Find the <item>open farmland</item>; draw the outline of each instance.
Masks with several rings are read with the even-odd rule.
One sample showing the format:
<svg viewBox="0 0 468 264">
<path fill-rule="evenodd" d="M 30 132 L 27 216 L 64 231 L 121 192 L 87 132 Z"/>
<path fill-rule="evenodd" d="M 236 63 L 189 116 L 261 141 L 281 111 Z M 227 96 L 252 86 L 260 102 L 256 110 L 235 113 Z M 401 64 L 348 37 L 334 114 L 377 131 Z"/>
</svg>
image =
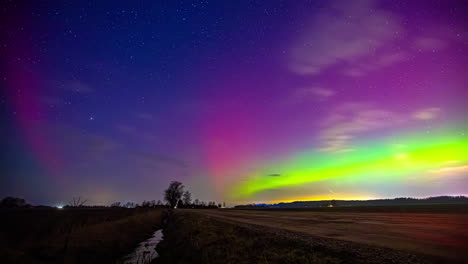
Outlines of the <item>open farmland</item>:
<svg viewBox="0 0 468 264">
<path fill-rule="evenodd" d="M 424 212 L 418 213 L 384 212 L 346 212 L 334 211 L 282 210 L 198 210 L 193 212 L 233 223 L 243 223 L 293 232 L 306 237 L 314 237 L 318 239 L 333 240 L 347 241 L 404 251 L 441 260 L 460 262 L 468 260 L 468 214 L 455 212 L 437 213 Z"/>
<path fill-rule="evenodd" d="M 38 209 L 6 209 L 0 210 L 0 258 L 2 263 L 112 263 L 124 255 L 129 253 L 142 241 L 149 237 L 160 225 L 161 209 L 94 208 L 78 208 L 56 209 L 52 208 Z"/>
</svg>

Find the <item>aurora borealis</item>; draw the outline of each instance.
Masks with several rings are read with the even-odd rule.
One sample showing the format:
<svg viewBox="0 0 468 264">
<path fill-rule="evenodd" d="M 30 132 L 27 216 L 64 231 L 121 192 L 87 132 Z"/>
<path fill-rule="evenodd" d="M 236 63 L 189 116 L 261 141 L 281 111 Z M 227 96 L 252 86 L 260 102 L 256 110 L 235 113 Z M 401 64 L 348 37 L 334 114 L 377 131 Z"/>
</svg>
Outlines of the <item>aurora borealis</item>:
<svg viewBox="0 0 468 264">
<path fill-rule="evenodd" d="M 106 204 L 116 201 L 160 200 L 163 189 L 173 180 L 182 181 L 199 199 L 225 201 L 229 204 L 324 199 L 356 199 L 453 195 L 468 195 L 468 38 L 467 3 L 452 0 L 406 1 L 367 0 L 345 1 L 274 1 L 143 1 L 133 4 L 116 1 L 47 1 L 7 1 L 1 5 L 1 47 L 0 138 L 1 156 L 0 195 L 20 196 L 33 203 L 60 204 L 74 196 L 86 197 L 91 203 Z"/>
<path fill-rule="evenodd" d="M 266 167 L 266 171 L 256 172 L 248 182 L 238 186 L 232 194 L 242 196 L 249 196 L 263 190 L 320 181 L 337 178 L 349 177 L 353 179 L 373 179 L 379 181 L 383 186 L 386 182 L 408 180 L 405 176 L 416 174 L 425 174 L 426 179 L 441 174 L 445 177 L 452 177 L 451 172 L 458 173 L 468 173 L 468 141 L 461 135 L 453 137 L 451 133 L 434 136 L 415 136 L 408 138 L 396 135 L 390 140 L 380 140 L 375 144 L 363 144 L 352 150 L 327 156 L 320 153 L 304 153 L 285 162 L 285 164 L 279 163 Z M 268 170 L 281 173 L 268 174 Z"/>
</svg>

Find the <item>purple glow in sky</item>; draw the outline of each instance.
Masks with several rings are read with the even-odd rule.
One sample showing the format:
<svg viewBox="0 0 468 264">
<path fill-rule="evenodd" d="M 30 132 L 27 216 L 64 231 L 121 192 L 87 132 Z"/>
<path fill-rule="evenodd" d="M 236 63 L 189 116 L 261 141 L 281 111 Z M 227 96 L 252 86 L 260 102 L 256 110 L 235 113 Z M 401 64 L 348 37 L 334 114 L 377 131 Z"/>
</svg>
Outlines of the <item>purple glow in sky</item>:
<svg viewBox="0 0 468 264">
<path fill-rule="evenodd" d="M 336 160 L 361 156 L 357 151 L 363 142 L 398 141 L 401 134 L 414 133 L 429 141 L 436 137 L 455 138 L 466 143 L 468 88 L 468 53 L 467 6 L 464 1 L 409 1 L 338 1 L 310 1 L 144 2 L 136 6 L 122 5 L 104 1 L 90 4 L 55 1 L 40 5 L 33 1 L 5 3 L 1 10 L 2 58 L 1 79 L 1 195 L 21 196 L 34 203 L 58 204 L 78 195 L 88 198 L 91 203 L 108 204 L 115 201 L 160 199 L 163 190 L 171 180 L 181 180 L 199 199 L 223 201 L 230 203 L 285 201 L 301 199 L 345 199 L 468 194 L 467 159 L 459 159 L 457 164 L 438 169 L 451 177 L 432 177 L 425 171 L 419 171 L 384 182 L 349 178 L 302 182 L 291 186 L 288 174 L 301 167 L 300 153 L 318 153 Z M 283 178 L 285 184 L 263 189 L 248 196 L 237 196 L 239 186 L 256 185 L 255 173 L 273 168 L 278 169 L 267 173 Z"/>
</svg>

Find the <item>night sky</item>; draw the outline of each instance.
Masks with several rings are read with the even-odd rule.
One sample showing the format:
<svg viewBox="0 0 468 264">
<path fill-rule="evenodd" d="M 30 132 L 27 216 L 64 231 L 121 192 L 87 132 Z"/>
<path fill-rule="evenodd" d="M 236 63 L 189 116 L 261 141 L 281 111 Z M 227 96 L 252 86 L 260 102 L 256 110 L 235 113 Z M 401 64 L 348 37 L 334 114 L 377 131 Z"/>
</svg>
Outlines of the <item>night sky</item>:
<svg viewBox="0 0 468 264">
<path fill-rule="evenodd" d="M 75 196 L 85 197 L 91 204 L 162 199 L 162 192 L 172 180 L 181 180 L 196 198 L 229 203 L 272 202 L 299 200 L 388 198 L 405 196 L 468 195 L 468 6 L 465 1 L 430 0 L 398 1 L 270 1 L 3 1 L 0 5 L 1 84 L 0 101 L 0 196 L 19 196 L 34 204 L 62 205 Z"/>
</svg>

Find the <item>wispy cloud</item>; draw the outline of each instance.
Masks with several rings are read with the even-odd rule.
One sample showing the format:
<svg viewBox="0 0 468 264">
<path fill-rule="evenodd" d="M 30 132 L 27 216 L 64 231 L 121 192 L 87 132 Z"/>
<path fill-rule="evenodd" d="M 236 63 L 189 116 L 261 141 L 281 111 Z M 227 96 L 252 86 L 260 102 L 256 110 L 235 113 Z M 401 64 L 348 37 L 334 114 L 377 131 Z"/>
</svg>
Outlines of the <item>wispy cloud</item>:
<svg viewBox="0 0 468 264">
<path fill-rule="evenodd" d="M 130 155 L 138 160 L 151 164 L 156 165 L 167 165 L 179 168 L 188 168 L 189 166 L 187 162 L 181 159 L 165 155 L 153 153 L 143 152 L 131 152 Z"/>
<path fill-rule="evenodd" d="M 449 172 L 450 173 L 459 173 L 463 172 L 464 173 L 468 172 L 468 165 L 460 165 L 462 166 L 445 167 L 433 170 L 430 172 L 439 173 L 445 173 Z"/>
<path fill-rule="evenodd" d="M 362 62 L 353 64 L 352 66 L 344 69 L 343 73 L 348 76 L 357 77 L 363 76 L 371 72 L 403 61 L 407 58 L 407 54 L 401 51 L 397 52 L 385 54 L 379 57 L 375 58 L 368 59 Z"/>
<path fill-rule="evenodd" d="M 92 160 L 97 162 L 105 159 L 110 152 L 117 151 L 122 148 L 122 144 L 121 144 L 109 137 L 104 136 L 87 132 L 68 125 L 46 125 L 42 124 L 44 130 L 57 147 L 62 148 L 60 153 L 66 153 L 74 158 L 69 158 L 69 160 L 82 161 L 87 161 Z M 73 146 L 73 152 L 68 150 L 71 143 Z"/>
<path fill-rule="evenodd" d="M 294 90 L 290 98 L 290 103 L 299 103 L 304 102 L 308 100 L 319 100 L 319 101 L 327 99 L 335 95 L 337 93 L 336 92 L 330 89 L 328 89 L 316 86 L 316 87 L 299 88 L 299 89 Z"/>
<path fill-rule="evenodd" d="M 443 40 L 438 38 L 432 37 L 418 37 L 414 42 L 414 47 L 419 50 L 424 51 L 436 51 L 442 49 L 447 45 L 446 41 Z"/>
<path fill-rule="evenodd" d="M 132 136 L 136 138 L 139 138 L 144 139 L 150 141 L 154 140 L 155 138 L 154 134 L 150 132 L 145 129 L 137 129 L 136 127 L 124 124 L 120 124 L 116 126 L 116 129 L 120 131 L 121 133 Z"/>
<path fill-rule="evenodd" d="M 273 177 L 277 177 L 281 176 L 281 174 L 275 173 L 271 174 L 268 174 L 268 176 Z"/>
<path fill-rule="evenodd" d="M 88 133 L 70 126 L 56 126 L 47 129 L 49 135 L 55 139 L 57 144 L 64 148 L 60 151 L 76 158 L 72 160 L 78 160 L 87 163 L 98 163 L 104 161 L 109 161 L 107 156 L 111 155 L 118 156 L 117 160 L 121 160 L 135 164 L 156 166 L 165 165 L 181 168 L 187 168 L 189 165 L 183 160 L 166 155 L 158 153 L 145 152 L 127 145 L 123 144 L 112 138 L 92 133 Z M 128 131 L 133 131 L 130 127 L 120 126 L 123 130 Z M 73 152 L 68 149 L 69 143 L 73 141 Z"/>
<path fill-rule="evenodd" d="M 329 67 L 341 62 L 354 62 L 359 59 L 378 49 L 386 43 L 394 39 L 398 36 L 395 32 L 402 32 L 401 26 L 396 18 L 388 12 L 380 9 L 376 6 L 375 1 L 367 0 L 347 2 L 341 1 L 332 3 L 330 8 L 323 9 L 322 13 L 317 14 L 310 28 L 295 44 L 292 48 L 292 55 L 290 66 L 293 71 L 299 74 L 317 74 Z"/>
<path fill-rule="evenodd" d="M 421 120 L 430 120 L 436 118 L 439 114 L 441 110 L 442 109 L 438 108 L 432 107 L 434 108 L 430 108 L 422 109 L 413 113 L 412 116 L 414 119 Z"/>
<path fill-rule="evenodd" d="M 369 132 L 377 130 L 400 125 L 416 120 L 422 121 L 437 118 L 441 109 L 436 107 L 426 108 L 410 113 L 399 113 L 379 108 L 371 104 L 359 103 L 346 103 L 335 108 L 322 122 L 322 128 L 319 135 L 320 150 L 327 152 L 337 152 L 352 151 L 353 149 L 351 144 L 352 140 Z"/>
<path fill-rule="evenodd" d="M 87 84 L 86 84 L 83 82 L 76 80 L 72 81 L 70 81 L 63 84 L 62 86 L 65 90 L 72 91 L 76 93 L 82 94 L 86 94 L 93 93 L 94 91 L 94 89 Z"/>
<path fill-rule="evenodd" d="M 396 123 L 401 122 L 401 118 L 396 114 L 390 111 L 379 109 L 368 105 L 368 104 L 350 103 L 339 107 L 330 114 L 323 122 L 323 128 L 318 139 L 321 143 L 321 151 L 336 152 L 351 151 L 352 149 L 349 142 L 357 136 L 363 133 L 374 130 L 383 128 Z"/>
<path fill-rule="evenodd" d="M 419 32 L 411 36 L 407 35 L 399 18 L 390 12 L 379 7 L 380 0 L 359 0 L 357 1 L 330 1 L 327 7 L 316 14 L 308 30 L 304 31 L 292 45 L 289 66 L 293 72 L 303 75 L 317 75 L 328 69 L 336 66 L 341 67 L 344 75 L 355 77 L 363 76 L 371 72 L 403 61 L 411 57 L 409 54 L 415 51 L 434 52 L 445 48 L 453 38 L 440 32 L 448 32 L 448 29 L 435 29 L 428 32 Z M 395 49 L 391 44 L 400 43 L 402 39 L 407 39 L 406 44 Z"/>
</svg>

